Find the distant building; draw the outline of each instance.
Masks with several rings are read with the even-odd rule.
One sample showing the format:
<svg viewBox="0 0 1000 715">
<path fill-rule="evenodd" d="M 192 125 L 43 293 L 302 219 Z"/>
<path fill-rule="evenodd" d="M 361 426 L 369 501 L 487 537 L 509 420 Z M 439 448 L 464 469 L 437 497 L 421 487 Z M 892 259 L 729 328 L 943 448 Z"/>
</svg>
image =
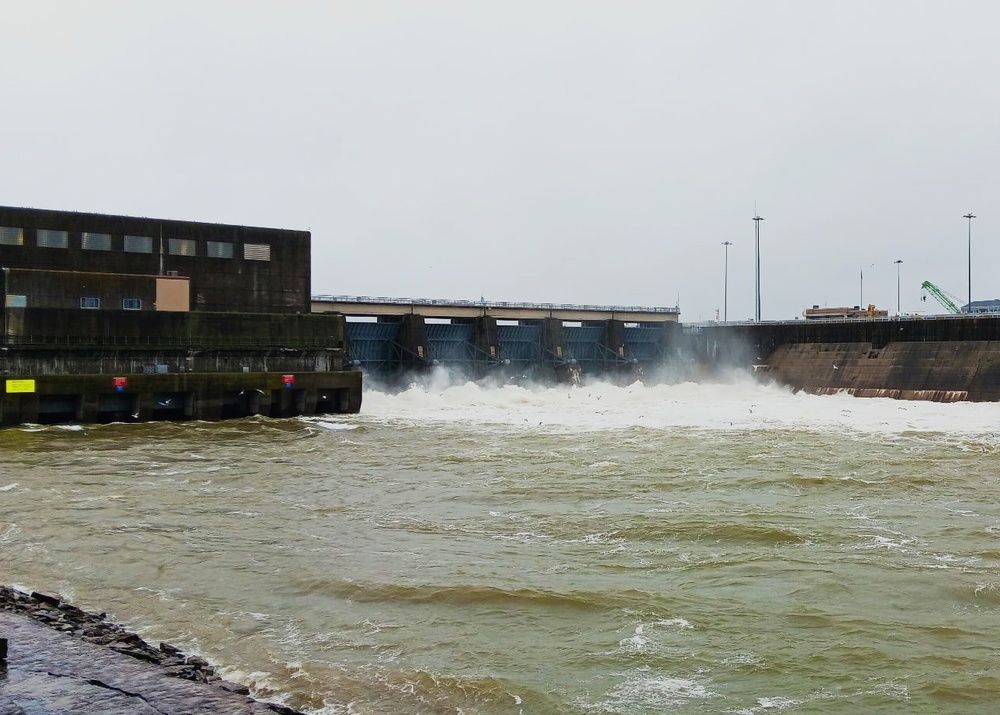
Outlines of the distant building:
<svg viewBox="0 0 1000 715">
<path fill-rule="evenodd" d="M 877 310 L 873 304 L 864 309 L 859 306 L 849 307 L 821 308 L 815 304 L 811 309 L 807 309 L 802 313 L 807 320 L 835 320 L 852 319 L 883 318 L 888 316 L 888 310 Z"/>
<path fill-rule="evenodd" d="M 974 315 L 983 314 L 995 315 L 1000 314 L 1000 299 L 991 299 L 993 300 L 975 301 L 962 307 L 960 311 L 964 314 L 970 314 Z"/>
</svg>

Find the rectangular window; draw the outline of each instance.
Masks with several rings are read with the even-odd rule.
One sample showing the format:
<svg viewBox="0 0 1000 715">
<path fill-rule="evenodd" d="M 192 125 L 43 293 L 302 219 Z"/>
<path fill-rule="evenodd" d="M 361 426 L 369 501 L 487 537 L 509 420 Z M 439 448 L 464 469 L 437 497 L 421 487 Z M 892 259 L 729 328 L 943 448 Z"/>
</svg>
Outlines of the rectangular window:
<svg viewBox="0 0 1000 715">
<path fill-rule="evenodd" d="M 36 243 L 38 247 L 59 248 L 68 248 L 68 232 L 61 230 L 38 229 Z"/>
<path fill-rule="evenodd" d="M 251 260 L 270 261 L 271 255 L 271 248 L 269 244 L 244 244 L 244 259 Z"/>
<path fill-rule="evenodd" d="M 26 295 L 17 295 L 9 294 L 6 296 L 5 303 L 6 307 L 19 308 L 23 308 L 27 307 Z"/>
<path fill-rule="evenodd" d="M 142 306 L 142 302 L 141 299 L 135 298 L 124 298 L 122 301 L 122 306 L 123 310 L 141 310 Z"/>
<path fill-rule="evenodd" d="M 153 238 L 146 236 L 125 235 L 124 238 L 124 251 L 132 253 L 152 253 L 153 245 Z"/>
<path fill-rule="evenodd" d="M 207 241 L 207 257 L 224 258 L 233 258 L 234 252 L 233 243 L 227 242 Z"/>
<path fill-rule="evenodd" d="M 23 245 L 23 228 L 8 227 L 0 226 L 0 245 L 6 245 L 19 246 Z"/>
<path fill-rule="evenodd" d="M 81 245 L 84 250 L 92 250 L 107 251 L 111 250 L 111 234 L 83 232 L 81 240 Z"/>
<path fill-rule="evenodd" d="M 81 297 L 80 302 L 80 307 L 83 309 L 100 309 L 100 299 L 95 297 Z"/>
<path fill-rule="evenodd" d="M 180 239 L 172 238 L 168 240 L 168 251 L 170 255 L 191 256 L 196 256 L 196 241 L 188 239 Z"/>
</svg>

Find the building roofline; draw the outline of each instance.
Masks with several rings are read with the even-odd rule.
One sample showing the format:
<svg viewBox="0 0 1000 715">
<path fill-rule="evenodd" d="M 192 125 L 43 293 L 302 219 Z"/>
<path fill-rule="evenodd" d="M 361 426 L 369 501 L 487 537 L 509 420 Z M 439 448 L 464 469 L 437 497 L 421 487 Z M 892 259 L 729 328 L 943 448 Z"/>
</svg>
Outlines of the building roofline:
<svg viewBox="0 0 1000 715">
<path fill-rule="evenodd" d="M 194 226 L 234 228 L 260 231 L 281 232 L 303 234 L 312 234 L 308 229 L 292 229 L 217 222 L 195 221 L 120 214 L 113 214 L 97 212 L 69 211 L 70 210 L 0 205 L 0 213 L 9 211 L 31 213 L 39 215 L 46 214 L 52 214 L 84 218 L 89 217 L 98 217 L 103 219 L 141 221 Z"/>
</svg>

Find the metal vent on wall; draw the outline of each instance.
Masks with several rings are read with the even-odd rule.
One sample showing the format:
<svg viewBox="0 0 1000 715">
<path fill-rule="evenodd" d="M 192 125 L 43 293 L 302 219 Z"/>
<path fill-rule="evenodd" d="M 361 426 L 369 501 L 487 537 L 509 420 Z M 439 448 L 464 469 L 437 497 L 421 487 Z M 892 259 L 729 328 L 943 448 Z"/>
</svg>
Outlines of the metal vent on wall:
<svg viewBox="0 0 1000 715">
<path fill-rule="evenodd" d="M 191 256 L 196 256 L 196 241 L 189 239 L 184 239 L 170 238 L 168 241 L 168 251 L 170 255 Z"/>
<path fill-rule="evenodd" d="M 152 246 L 153 242 L 152 238 L 147 236 L 124 235 L 124 248 L 125 252 L 136 253 L 152 253 Z"/>
<path fill-rule="evenodd" d="M 207 246 L 206 254 L 208 257 L 221 258 L 232 258 L 234 254 L 233 249 L 233 244 L 229 242 L 208 241 Z"/>
<path fill-rule="evenodd" d="M 271 261 L 271 246 L 268 244 L 244 244 L 244 258 L 249 260 Z"/>
<path fill-rule="evenodd" d="M 83 232 L 81 238 L 81 247 L 85 250 L 95 250 L 108 251 L 112 249 L 111 240 L 111 234 L 99 233 Z"/>
<path fill-rule="evenodd" d="M 19 246 L 23 245 L 23 229 L 18 227 L 12 227 L 0 226 L 0 245 L 4 245 Z"/>
<path fill-rule="evenodd" d="M 68 232 L 61 230 L 38 229 L 36 237 L 36 243 L 38 247 L 57 248 L 68 248 Z"/>
</svg>

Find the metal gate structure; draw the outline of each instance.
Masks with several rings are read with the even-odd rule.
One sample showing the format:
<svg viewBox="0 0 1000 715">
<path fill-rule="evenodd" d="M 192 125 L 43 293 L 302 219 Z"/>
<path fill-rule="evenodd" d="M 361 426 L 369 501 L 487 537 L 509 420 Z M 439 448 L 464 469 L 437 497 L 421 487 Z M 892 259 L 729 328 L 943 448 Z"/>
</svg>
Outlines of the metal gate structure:
<svg viewBox="0 0 1000 715">
<path fill-rule="evenodd" d="M 402 321 L 386 320 L 375 322 L 350 321 L 346 323 L 347 349 L 346 364 L 373 377 L 384 378 L 440 366 L 472 378 L 495 376 L 507 380 L 533 379 L 548 380 L 555 371 L 569 367 L 586 375 L 619 379 L 626 374 L 642 374 L 637 368 L 657 367 L 665 358 L 663 326 L 618 326 L 614 342 L 610 340 L 607 324 L 561 325 L 552 333 L 541 321 L 519 324 L 493 324 L 493 333 L 476 332 L 483 328 L 472 321 L 424 322 L 419 315 L 409 323 Z"/>
</svg>

